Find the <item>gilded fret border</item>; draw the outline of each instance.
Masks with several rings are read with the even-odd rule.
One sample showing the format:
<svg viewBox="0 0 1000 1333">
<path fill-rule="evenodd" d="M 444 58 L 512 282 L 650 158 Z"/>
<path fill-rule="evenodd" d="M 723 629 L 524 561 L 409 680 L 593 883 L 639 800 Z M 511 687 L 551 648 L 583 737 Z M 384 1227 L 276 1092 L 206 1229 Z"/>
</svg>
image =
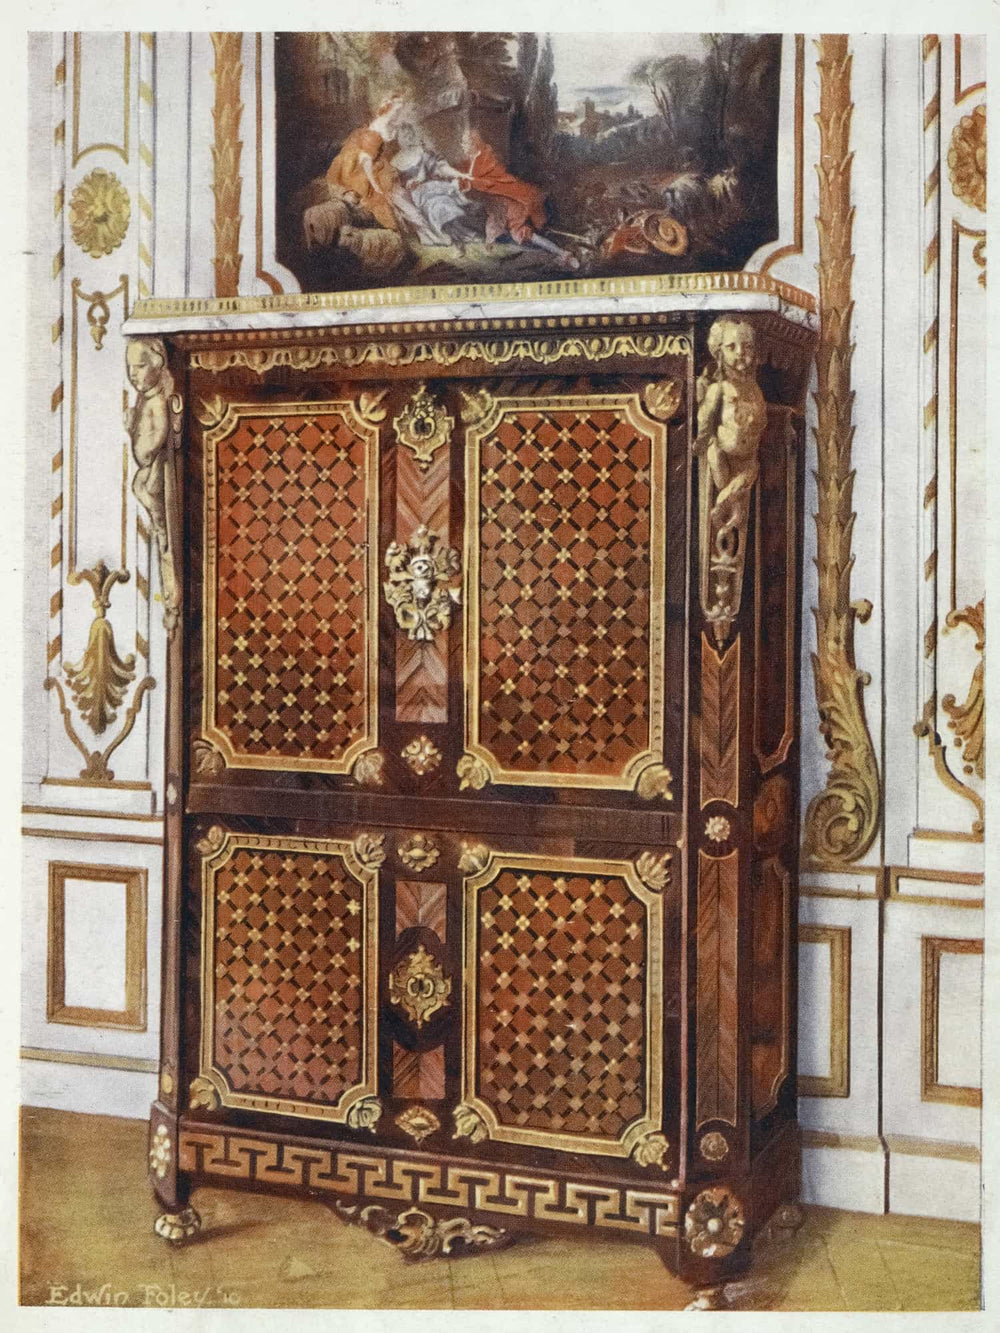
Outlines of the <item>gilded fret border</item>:
<svg viewBox="0 0 1000 1333">
<path fill-rule="evenodd" d="M 663 1088 L 662 1037 L 664 996 L 662 960 L 663 907 L 661 895 L 644 887 L 632 862 L 560 856 L 489 852 L 485 865 L 475 873 L 462 877 L 464 918 L 462 1023 L 463 1027 L 462 1101 L 482 1118 L 491 1140 L 572 1152 L 594 1153 L 608 1157 L 629 1157 L 644 1136 L 660 1129 Z M 552 872 L 563 875 L 599 875 L 620 877 L 646 910 L 645 1076 L 645 1115 L 628 1126 L 619 1140 L 589 1135 L 566 1134 L 500 1124 L 491 1106 L 477 1095 L 478 1049 L 478 968 L 479 891 L 495 881 L 503 869 Z"/>
<path fill-rule="evenodd" d="M 377 536 L 379 529 L 379 428 L 363 419 L 350 399 L 318 402 L 229 403 L 221 420 L 203 435 L 203 568 L 202 585 L 204 685 L 202 695 L 202 736 L 218 749 L 228 767 L 267 770 L 322 772 L 335 775 L 349 774 L 357 757 L 378 745 L 378 614 L 379 581 Z M 316 415 L 341 415 L 366 443 L 367 556 L 366 573 L 366 733 L 354 740 L 339 759 L 313 759 L 282 756 L 250 756 L 235 750 L 227 734 L 218 727 L 215 715 L 216 683 L 216 578 L 218 553 L 214 517 L 217 511 L 216 446 L 235 430 L 242 417 Z"/>
<path fill-rule="evenodd" d="M 665 762 L 663 729 L 665 634 L 664 604 L 666 528 L 666 467 L 667 427 L 644 412 L 638 392 L 537 397 L 494 397 L 486 414 L 465 428 L 466 504 L 464 570 L 465 752 L 482 763 L 492 782 L 510 785 L 632 791 L 644 771 Z M 650 440 L 650 528 L 648 745 L 617 774 L 512 770 L 504 768 L 480 740 L 481 685 L 480 638 L 480 508 L 482 444 L 505 416 L 521 411 L 537 413 L 610 410 L 621 412 L 630 425 Z"/>
<path fill-rule="evenodd" d="M 178 1169 L 201 1176 L 244 1180 L 258 1184 L 293 1185 L 335 1195 L 390 1200 L 398 1204 L 425 1204 L 467 1209 L 504 1216 L 558 1222 L 655 1238 L 677 1236 L 680 1217 L 680 1196 L 670 1192 L 497 1169 L 410 1158 L 403 1159 L 330 1147 L 294 1144 L 232 1131 L 213 1131 L 183 1128 L 178 1138 Z"/>
<path fill-rule="evenodd" d="M 375 964 L 378 935 L 378 856 L 368 857 L 357 845 L 363 840 L 307 839 L 216 831 L 217 838 L 202 862 L 202 907 L 200 976 L 201 998 L 201 1032 L 199 1080 L 203 1080 L 204 1105 L 210 1102 L 212 1088 L 222 1106 L 344 1123 L 351 1108 L 364 1099 L 375 1095 L 377 1084 L 378 977 Z M 216 874 L 240 849 L 316 853 L 339 858 L 349 874 L 364 888 L 362 1035 L 361 1067 L 362 1083 L 344 1091 L 336 1106 L 283 1098 L 270 1098 L 231 1090 L 223 1073 L 214 1066 L 215 1003 L 214 999 L 215 883 Z M 358 858 L 365 855 L 365 864 Z"/>
</svg>

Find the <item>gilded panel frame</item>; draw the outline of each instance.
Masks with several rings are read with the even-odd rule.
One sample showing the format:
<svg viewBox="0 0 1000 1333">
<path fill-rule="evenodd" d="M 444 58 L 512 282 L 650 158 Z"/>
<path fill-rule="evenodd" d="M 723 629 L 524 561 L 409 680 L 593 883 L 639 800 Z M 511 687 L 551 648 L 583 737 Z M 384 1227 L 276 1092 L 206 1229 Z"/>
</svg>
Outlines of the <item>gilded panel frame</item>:
<svg viewBox="0 0 1000 1333">
<path fill-rule="evenodd" d="M 202 637 L 202 736 L 219 751 L 228 767 L 257 770 L 306 771 L 348 776 L 357 757 L 378 746 L 378 670 L 379 582 L 378 553 L 380 472 L 379 463 L 379 427 L 364 420 L 352 399 L 337 399 L 318 402 L 228 403 L 223 418 L 204 432 L 202 465 L 204 493 L 202 507 L 203 541 L 202 601 L 203 630 Z M 366 569 L 366 718 L 365 733 L 351 742 L 339 759 L 314 759 L 285 756 L 251 756 L 235 750 L 227 734 L 217 725 L 215 713 L 216 685 L 216 599 L 217 541 L 214 520 L 217 514 L 216 479 L 216 446 L 234 431 L 242 417 L 273 416 L 277 414 L 338 415 L 366 442 L 366 530 L 368 535 Z"/>
<path fill-rule="evenodd" d="M 141 1032 L 147 1031 L 147 972 L 146 943 L 148 876 L 146 869 L 83 863 L 50 862 L 48 878 L 48 932 L 46 1018 L 49 1023 Z M 65 998 L 65 883 L 69 879 L 122 884 L 125 890 L 125 1005 L 123 1010 L 110 1010 L 87 1006 L 67 1005 Z"/>
<path fill-rule="evenodd" d="M 462 1053 L 461 1086 L 462 1103 L 480 1116 L 490 1140 L 574 1153 L 584 1152 L 609 1157 L 628 1158 L 643 1138 L 662 1129 L 663 1067 L 662 1041 L 664 996 L 662 944 L 663 906 L 661 895 L 646 888 L 631 861 L 491 851 L 482 869 L 463 876 Z M 646 945 L 645 1062 L 644 1117 L 629 1124 L 618 1139 L 588 1135 L 564 1134 L 501 1124 L 491 1106 L 477 1095 L 478 1043 L 477 1011 L 479 974 L 478 963 L 479 891 L 494 882 L 503 869 L 525 869 L 570 874 L 616 876 L 646 908 Z"/>
<path fill-rule="evenodd" d="M 378 933 L 378 866 L 361 864 L 354 841 L 337 839 L 313 839 L 245 834 L 226 831 L 201 862 L 202 906 L 200 976 L 201 1026 L 198 1079 L 211 1086 L 221 1106 L 344 1123 L 351 1108 L 364 1099 L 375 1095 L 377 1088 L 377 1044 L 378 978 L 376 965 Z M 272 1098 L 236 1092 L 230 1088 L 224 1074 L 214 1066 L 215 999 L 214 994 L 215 876 L 238 849 L 255 849 L 285 852 L 317 852 L 340 859 L 349 875 L 363 887 L 363 966 L 361 1082 L 343 1092 L 335 1106 L 284 1098 Z"/>
<path fill-rule="evenodd" d="M 664 704 L 666 533 L 666 504 L 667 424 L 648 415 L 643 409 L 638 391 L 600 394 L 569 394 L 540 397 L 492 396 L 485 415 L 465 427 L 465 464 L 464 635 L 465 691 L 464 753 L 481 762 L 493 783 L 519 786 L 631 791 L 645 770 L 664 764 Z M 520 412 L 573 411 L 614 410 L 622 413 L 631 426 L 650 440 L 650 484 L 649 679 L 647 746 L 616 775 L 576 772 L 521 771 L 504 768 L 480 740 L 480 539 L 481 445 L 506 415 Z M 678 339 L 677 352 L 690 352 L 690 341 L 685 337 Z"/>
</svg>

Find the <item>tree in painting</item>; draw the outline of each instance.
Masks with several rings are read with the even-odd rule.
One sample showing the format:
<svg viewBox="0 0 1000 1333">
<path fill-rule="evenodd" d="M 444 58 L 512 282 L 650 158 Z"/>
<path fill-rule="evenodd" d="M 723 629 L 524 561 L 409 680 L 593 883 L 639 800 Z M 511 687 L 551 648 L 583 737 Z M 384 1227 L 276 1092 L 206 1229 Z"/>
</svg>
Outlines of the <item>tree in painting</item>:
<svg viewBox="0 0 1000 1333">
<path fill-rule="evenodd" d="M 299 277 L 305 290 L 348 290 L 366 287 L 660 273 L 739 267 L 776 232 L 776 147 L 780 38 L 764 35 L 420 33 L 282 33 L 276 40 L 278 227 L 280 257 Z"/>
</svg>

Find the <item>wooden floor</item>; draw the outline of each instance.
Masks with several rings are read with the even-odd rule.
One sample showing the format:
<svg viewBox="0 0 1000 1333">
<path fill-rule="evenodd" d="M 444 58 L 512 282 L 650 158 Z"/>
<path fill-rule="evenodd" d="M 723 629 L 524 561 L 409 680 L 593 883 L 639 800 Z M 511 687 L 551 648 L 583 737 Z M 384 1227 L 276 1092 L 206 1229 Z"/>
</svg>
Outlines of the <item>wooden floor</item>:
<svg viewBox="0 0 1000 1333">
<path fill-rule="evenodd" d="M 192 1199 L 203 1219 L 203 1236 L 186 1247 L 175 1248 L 153 1235 L 154 1203 L 145 1178 L 146 1128 L 142 1122 L 27 1108 L 22 1113 L 21 1302 L 29 1305 L 97 1303 L 304 1308 L 548 1309 L 681 1310 L 692 1297 L 689 1289 L 670 1276 L 652 1249 L 597 1241 L 525 1240 L 504 1251 L 411 1264 L 365 1231 L 343 1224 L 321 1203 L 201 1188 Z M 807 1208 L 805 1224 L 793 1238 L 761 1246 L 750 1280 L 727 1289 L 734 1308 L 791 1311 L 970 1311 L 979 1309 L 979 1228 L 971 1224 Z"/>
</svg>

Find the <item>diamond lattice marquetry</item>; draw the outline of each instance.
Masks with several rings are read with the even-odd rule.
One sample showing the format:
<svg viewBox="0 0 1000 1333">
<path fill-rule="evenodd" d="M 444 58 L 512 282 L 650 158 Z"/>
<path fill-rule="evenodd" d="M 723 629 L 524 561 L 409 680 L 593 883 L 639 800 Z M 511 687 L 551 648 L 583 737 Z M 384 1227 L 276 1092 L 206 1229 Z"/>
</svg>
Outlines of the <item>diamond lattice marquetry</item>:
<svg viewBox="0 0 1000 1333">
<path fill-rule="evenodd" d="M 622 879 L 614 876 L 547 873 L 515 869 L 503 870 L 495 882 L 480 890 L 478 1096 L 492 1107 L 501 1124 L 559 1133 L 620 1138 L 624 1128 L 646 1110 L 643 1078 L 645 1065 L 646 921 L 644 908 Z"/>
<path fill-rule="evenodd" d="M 367 736 L 369 715 L 367 653 L 366 505 L 368 486 L 367 443 L 343 415 L 327 414 L 241 417 L 234 432 L 217 445 L 218 536 L 217 540 L 214 721 L 236 754 L 264 759 L 336 763 L 353 743 Z"/>
<path fill-rule="evenodd" d="M 234 1092 L 334 1105 L 345 1090 L 361 1083 L 362 1066 L 363 980 L 363 888 L 347 871 L 340 856 L 310 852 L 239 848 L 215 874 L 214 1063 Z"/>
<path fill-rule="evenodd" d="M 650 560 L 651 439 L 617 411 L 591 409 L 508 412 L 481 445 L 480 583 L 481 665 L 479 741 L 507 771 L 616 775 L 650 746 Z"/>
</svg>

